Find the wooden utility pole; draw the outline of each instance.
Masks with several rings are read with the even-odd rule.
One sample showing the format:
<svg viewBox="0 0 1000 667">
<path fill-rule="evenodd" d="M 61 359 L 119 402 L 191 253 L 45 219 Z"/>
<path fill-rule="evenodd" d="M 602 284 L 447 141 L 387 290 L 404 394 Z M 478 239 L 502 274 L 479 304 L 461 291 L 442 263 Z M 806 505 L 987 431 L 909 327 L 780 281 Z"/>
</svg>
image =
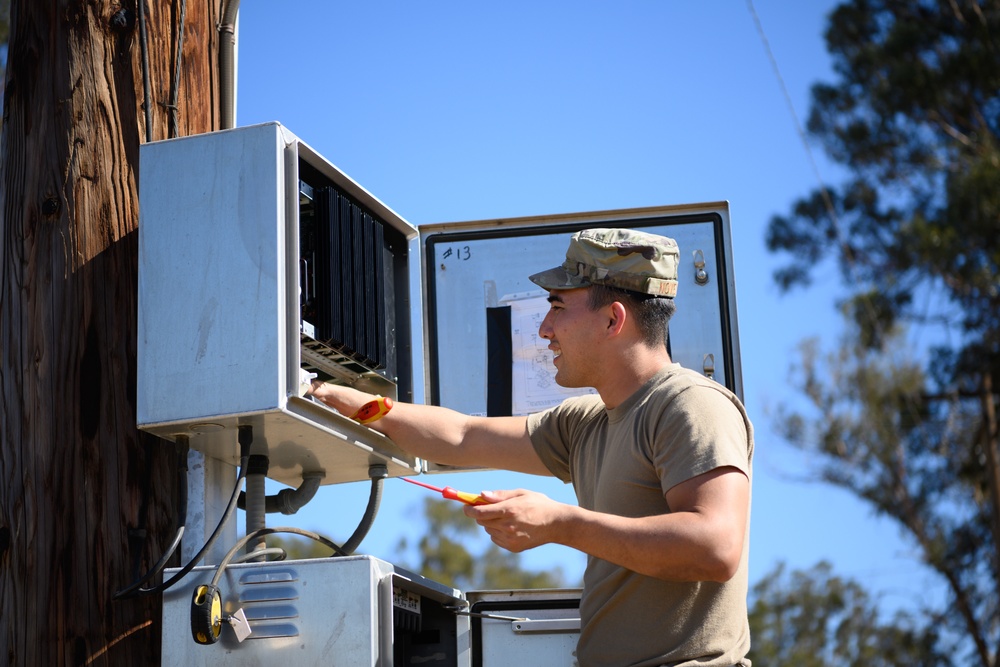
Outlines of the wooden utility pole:
<svg viewBox="0 0 1000 667">
<path fill-rule="evenodd" d="M 176 457 L 173 445 L 136 431 L 136 318 L 139 146 L 147 139 L 147 113 L 142 104 L 148 92 L 149 131 L 153 140 L 219 129 L 218 42 L 219 0 L 148 0 L 142 13 L 134 0 L 13 0 L 0 153 L 0 499 L 0 663 L 15 665 L 156 665 L 160 658 L 160 596 L 113 601 L 112 596 L 158 560 L 172 537 L 175 525 Z M 169 129 L 170 107 L 176 107 L 177 129 Z"/>
</svg>

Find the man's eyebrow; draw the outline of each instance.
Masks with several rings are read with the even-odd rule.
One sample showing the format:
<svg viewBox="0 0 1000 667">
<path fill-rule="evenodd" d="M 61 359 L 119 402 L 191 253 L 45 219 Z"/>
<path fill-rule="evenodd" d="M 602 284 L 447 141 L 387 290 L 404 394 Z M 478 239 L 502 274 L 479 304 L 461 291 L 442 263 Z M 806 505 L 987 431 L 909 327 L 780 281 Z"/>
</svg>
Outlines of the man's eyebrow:
<svg viewBox="0 0 1000 667">
<path fill-rule="evenodd" d="M 550 293 L 546 300 L 550 303 L 556 302 L 564 303 L 563 298 L 559 295 Z"/>
</svg>

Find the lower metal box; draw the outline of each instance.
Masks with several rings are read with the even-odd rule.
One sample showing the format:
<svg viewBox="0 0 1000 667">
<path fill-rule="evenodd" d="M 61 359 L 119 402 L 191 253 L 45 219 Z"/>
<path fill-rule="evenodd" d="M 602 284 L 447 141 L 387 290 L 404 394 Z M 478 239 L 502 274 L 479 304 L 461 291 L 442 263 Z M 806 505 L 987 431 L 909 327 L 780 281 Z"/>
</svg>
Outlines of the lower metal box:
<svg viewBox="0 0 1000 667">
<path fill-rule="evenodd" d="M 191 600 L 197 586 L 210 583 L 216 572 L 216 567 L 198 567 L 164 594 L 162 666 L 167 667 L 190 667 L 200 665 L 216 667 L 241 666 L 341 665 L 345 667 L 468 664 L 468 616 L 455 614 L 467 605 L 461 593 L 370 556 L 242 564 L 227 566 L 218 583 L 222 599 L 222 614 L 225 619 L 242 609 L 251 632 L 242 643 L 225 621 L 217 644 L 197 645 L 191 635 Z"/>
<path fill-rule="evenodd" d="M 549 667 L 576 667 L 576 651 L 580 630 L 579 601 L 581 591 L 576 589 L 544 590 L 533 590 L 471 592 L 467 594 L 472 615 L 472 667 L 544 666 Z"/>
</svg>

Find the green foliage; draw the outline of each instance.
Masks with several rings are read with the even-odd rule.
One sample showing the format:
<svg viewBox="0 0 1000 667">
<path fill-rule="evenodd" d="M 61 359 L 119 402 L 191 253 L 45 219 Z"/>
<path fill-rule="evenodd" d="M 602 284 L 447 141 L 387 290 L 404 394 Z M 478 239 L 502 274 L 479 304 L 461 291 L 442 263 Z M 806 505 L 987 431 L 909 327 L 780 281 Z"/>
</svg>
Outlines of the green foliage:
<svg viewBox="0 0 1000 667">
<path fill-rule="evenodd" d="M 768 248 L 788 258 L 774 278 L 785 289 L 809 284 L 814 268 L 827 260 L 839 266 L 845 292 L 841 305 L 849 326 L 837 352 L 823 355 L 815 342 L 806 343 L 794 382 L 807 400 L 806 408 L 783 410 L 780 423 L 789 441 L 822 455 L 821 477 L 867 500 L 876 511 L 894 518 L 921 550 L 924 561 L 939 574 L 951 593 L 948 609 L 937 610 L 940 630 L 957 639 L 974 664 L 996 666 L 1000 636 L 1000 455 L 995 417 L 1000 379 L 1000 77 L 1000 0 L 847 0 L 830 14 L 826 37 L 837 80 L 814 85 L 808 129 L 831 158 L 845 166 L 851 176 L 839 186 L 821 188 L 795 203 L 788 214 L 773 217 L 767 233 Z M 927 330 L 936 345 L 918 359 L 903 336 Z"/>
<path fill-rule="evenodd" d="M 1000 291 L 997 280 L 1000 258 L 1000 84 L 1000 2 L 992 1 L 854 0 L 838 7 L 831 15 L 826 37 L 839 81 L 815 85 L 808 127 L 830 156 L 853 172 L 855 177 L 837 189 L 816 192 L 794 204 L 790 214 L 772 219 L 766 239 L 771 250 L 789 254 L 790 261 L 775 274 L 783 287 L 808 284 L 812 267 L 825 256 L 838 260 L 847 284 L 880 297 L 893 307 L 879 311 L 890 327 L 896 318 L 921 319 L 911 296 L 925 290 L 961 307 L 963 329 L 977 339 L 989 339 L 992 362 L 997 362 L 1000 324 Z"/>
<path fill-rule="evenodd" d="M 876 605 L 858 583 L 834 575 L 829 563 L 821 562 L 808 571 L 787 572 L 781 563 L 754 586 L 749 617 L 753 645 L 748 656 L 755 665 L 792 665 L 803 667 L 946 667 L 952 663 L 940 646 L 940 639 L 933 627 L 923 627 L 908 614 L 899 611 L 888 623 L 881 619 Z"/>
<path fill-rule="evenodd" d="M 924 562 L 940 575 L 952 592 L 951 608 L 937 611 L 942 617 L 941 628 L 964 640 L 984 658 L 998 639 L 996 584 L 997 548 L 992 532 L 994 508 L 982 439 L 978 403 L 954 394 L 940 400 L 926 396 L 927 376 L 898 331 L 887 334 L 882 352 L 863 344 L 858 330 L 848 330 L 836 351 L 823 354 L 816 340 L 805 341 L 793 380 L 811 407 L 779 410 L 779 426 L 788 442 L 822 455 L 821 478 L 867 501 L 876 511 L 895 520 L 921 549 Z"/>
<path fill-rule="evenodd" d="M 557 588 L 564 585 L 562 571 L 558 568 L 546 571 L 533 571 L 523 568 L 520 555 L 503 550 L 490 542 L 480 527 L 463 513 L 461 505 L 452 501 L 428 497 L 424 502 L 424 511 L 428 529 L 416 546 L 418 564 L 410 568 L 429 578 L 462 590 L 499 590 L 533 588 Z M 406 540 L 399 542 L 399 552 L 404 555 L 410 550 Z"/>
<path fill-rule="evenodd" d="M 988 565 L 995 557 L 990 536 L 987 471 L 980 463 L 984 455 L 974 436 L 978 425 L 976 406 L 955 396 L 946 401 L 928 401 L 923 393 L 927 378 L 900 335 L 888 336 L 885 353 L 876 352 L 857 342 L 857 332 L 849 332 L 835 352 L 822 355 L 815 340 L 805 342 L 794 382 L 811 404 L 811 410 L 778 411 L 784 436 L 795 445 L 821 453 L 826 461 L 821 470 L 822 478 L 870 502 L 880 512 L 897 520 L 924 549 L 927 564 L 959 582 L 965 578 L 956 568 L 968 573 L 966 586 L 973 587 L 990 573 L 973 563 Z M 962 535 L 978 535 L 978 542 L 967 545 Z"/>
</svg>

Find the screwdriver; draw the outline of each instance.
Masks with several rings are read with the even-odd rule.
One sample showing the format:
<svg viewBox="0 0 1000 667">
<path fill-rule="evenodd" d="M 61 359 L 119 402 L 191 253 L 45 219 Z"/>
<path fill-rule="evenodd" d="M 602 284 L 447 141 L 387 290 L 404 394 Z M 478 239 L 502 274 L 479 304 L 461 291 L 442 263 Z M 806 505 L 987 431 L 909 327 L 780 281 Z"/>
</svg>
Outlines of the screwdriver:
<svg viewBox="0 0 1000 667">
<path fill-rule="evenodd" d="M 479 495 L 455 490 L 450 487 L 441 488 L 419 481 L 405 477 L 401 477 L 404 481 L 441 493 L 444 498 L 459 501 L 469 505 L 475 505 L 490 504 L 490 502 Z"/>
</svg>

